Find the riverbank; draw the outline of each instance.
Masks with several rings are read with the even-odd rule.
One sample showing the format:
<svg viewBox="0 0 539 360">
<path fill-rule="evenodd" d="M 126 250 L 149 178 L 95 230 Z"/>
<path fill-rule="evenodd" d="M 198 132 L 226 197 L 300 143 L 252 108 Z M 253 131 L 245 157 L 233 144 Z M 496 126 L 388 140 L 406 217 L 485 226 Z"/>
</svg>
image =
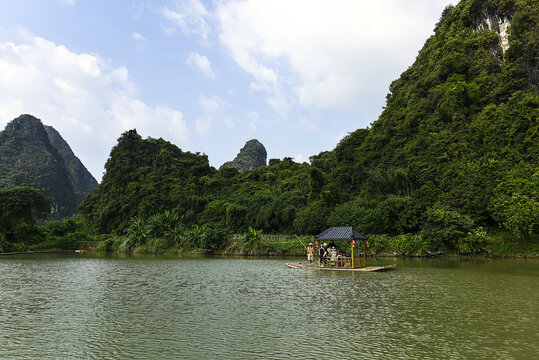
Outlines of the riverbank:
<svg viewBox="0 0 539 360">
<path fill-rule="evenodd" d="M 135 245 L 124 236 L 106 235 L 107 234 L 76 236 L 80 234 L 67 234 L 69 235 L 11 251 L 3 251 L 0 255 L 55 252 L 82 250 L 92 252 L 110 252 L 143 254 L 194 255 L 243 256 L 305 256 L 305 250 L 304 245 L 315 242 L 313 236 L 300 236 L 301 242 L 293 235 L 261 235 L 255 238 L 244 235 L 223 235 L 222 240 L 218 241 L 219 246 L 215 246 L 211 243 L 188 241 L 171 241 L 165 238 L 152 238 Z M 368 257 L 450 257 L 525 258 L 539 258 L 539 236 L 533 235 L 528 239 L 522 239 L 512 238 L 503 233 L 497 233 L 479 238 L 471 236 L 461 239 L 454 248 L 449 249 L 442 246 L 435 248 L 418 234 L 409 234 L 393 236 L 383 235 L 369 235 L 369 245 L 366 249 Z"/>
<path fill-rule="evenodd" d="M 30 251 L 9 252 L 2 252 L 1 251 L 0 256 L 12 255 L 29 254 L 37 254 L 58 253 L 71 253 L 80 252 L 83 250 L 70 250 L 52 249 L 48 249 L 50 250 Z"/>
<path fill-rule="evenodd" d="M 421 240 L 421 236 L 412 234 L 395 236 L 381 235 L 369 235 L 369 245 L 366 249 L 366 256 L 372 257 L 461 257 L 514 258 L 539 258 L 539 236 L 532 237 L 526 241 L 520 239 L 510 238 L 501 234 L 487 236 L 481 241 L 477 241 L 471 245 L 469 238 L 461 241 L 456 249 L 431 249 L 426 242 Z M 250 256 L 305 256 L 305 249 L 303 244 L 314 243 L 314 237 L 310 236 L 301 237 L 302 245 L 294 235 L 277 235 L 273 237 L 262 238 L 258 243 L 250 244 L 237 237 L 230 239 L 224 249 L 212 252 L 219 255 Z"/>
<path fill-rule="evenodd" d="M 410 251 L 411 247 L 409 243 L 407 249 L 401 241 L 407 237 L 399 236 L 395 237 L 371 235 L 369 245 L 366 256 L 371 258 L 396 257 L 423 258 L 459 257 L 464 258 L 480 257 L 489 258 L 539 258 L 539 241 L 525 242 L 512 241 L 498 237 L 490 239 L 474 252 L 468 251 Z M 159 242 L 136 247 L 130 251 L 136 254 L 146 254 L 193 255 L 244 256 L 250 257 L 255 256 L 265 257 L 280 256 L 296 256 L 301 257 L 305 256 L 305 247 L 292 235 L 277 235 L 275 236 L 268 236 L 254 242 L 250 242 L 241 237 L 229 237 L 221 249 L 202 249 L 189 246 L 177 247 L 159 248 L 158 244 L 163 243 Z M 89 251 L 126 252 L 121 246 L 121 238 L 108 239 L 96 244 L 86 244 L 78 248 Z M 305 244 L 314 243 L 313 237 L 305 236 L 300 239 Z"/>
<path fill-rule="evenodd" d="M 134 255 L 163 255 L 183 257 L 204 256 L 235 257 L 296 257 L 301 258 L 305 257 L 305 252 L 294 252 L 270 251 L 262 249 L 255 250 L 235 251 L 226 250 L 209 252 L 204 250 L 176 248 L 171 248 L 164 251 L 154 252 L 148 252 L 136 251 L 130 252 Z M 489 253 L 473 254 L 442 253 L 419 255 L 414 255 L 384 252 L 386 253 L 381 253 L 367 252 L 366 257 L 371 259 L 378 258 L 428 258 L 467 259 L 494 259 L 498 258 L 513 259 L 539 259 L 539 252 L 527 253 L 523 252 L 511 253 Z M 96 246 L 87 247 L 85 246 L 80 249 L 74 250 L 61 250 L 53 249 L 40 251 L 6 252 L 0 253 L 0 256 L 43 254 L 66 253 L 123 253 L 125 252 L 96 250 Z"/>
</svg>

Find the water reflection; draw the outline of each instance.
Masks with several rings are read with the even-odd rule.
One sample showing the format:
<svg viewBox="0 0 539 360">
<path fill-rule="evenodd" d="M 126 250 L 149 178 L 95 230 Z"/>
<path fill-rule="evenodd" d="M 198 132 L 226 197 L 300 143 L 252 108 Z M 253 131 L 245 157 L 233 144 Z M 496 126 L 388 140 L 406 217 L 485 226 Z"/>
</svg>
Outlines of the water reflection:
<svg viewBox="0 0 539 360">
<path fill-rule="evenodd" d="M 539 261 L 397 259 L 398 270 L 382 273 L 353 273 L 309 271 L 285 268 L 283 259 L 173 259 L 160 257 L 124 258 L 69 255 L 36 255 L 0 258 L 0 358 L 111 358 L 268 359 L 289 358 L 316 359 L 351 358 L 528 358 L 539 352 L 536 327 L 538 316 L 536 309 L 539 299 Z M 391 263 L 396 259 L 384 259 L 379 263 Z"/>
</svg>

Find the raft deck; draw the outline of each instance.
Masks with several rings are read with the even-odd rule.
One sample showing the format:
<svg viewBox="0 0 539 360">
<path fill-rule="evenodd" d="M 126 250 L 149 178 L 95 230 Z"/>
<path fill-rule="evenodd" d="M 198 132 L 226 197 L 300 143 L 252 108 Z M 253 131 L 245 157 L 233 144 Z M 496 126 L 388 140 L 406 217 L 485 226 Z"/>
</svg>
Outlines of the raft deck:
<svg viewBox="0 0 539 360">
<path fill-rule="evenodd" d="M 340 271 L 359 271 L 364 272 L 383 271 L 392 269 L 396 268 L 396 264 L 387 265 L 381 266 L 368 266 L 356 268 L 327 267 L 318 267 L 316 263 L 311 264 L 300 262 L 295 262 L 291 263 L 285 263 L 286 266 L 290 268 L 299 269 L 321 270 Z"/>
</svg>

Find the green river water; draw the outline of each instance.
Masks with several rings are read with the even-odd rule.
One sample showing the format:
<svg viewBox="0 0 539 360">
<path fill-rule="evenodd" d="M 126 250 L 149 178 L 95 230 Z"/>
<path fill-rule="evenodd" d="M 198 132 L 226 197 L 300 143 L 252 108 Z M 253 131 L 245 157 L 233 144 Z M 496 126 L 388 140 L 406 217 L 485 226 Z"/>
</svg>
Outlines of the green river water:
<svg viewBox="0 0 539 360">
<path fill-rule="evenodd" d="M 0 256 L 0 359 L 349 359 L 537 359 L 539 352 L 539 260 L 397 259 L 367 260 L 370 265 L 397 263 L 397 270 L 371 273 L 328 272 L 286 268 L 283 259 L 259 259 L 215 258 L 182 259 L 154 257 L 117 257 L 82 253 Z"/>
</svg>

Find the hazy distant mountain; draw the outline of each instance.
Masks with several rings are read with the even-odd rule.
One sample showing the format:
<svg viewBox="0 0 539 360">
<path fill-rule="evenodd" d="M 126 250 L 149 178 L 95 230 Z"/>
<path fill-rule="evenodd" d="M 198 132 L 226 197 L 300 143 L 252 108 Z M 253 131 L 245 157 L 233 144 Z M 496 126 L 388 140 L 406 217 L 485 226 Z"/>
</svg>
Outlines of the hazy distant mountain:
<svg viewBox="0 0 539 360">
<path fill-rule="evenodd" d="M 0 189 L 6 189 L 18 186 L 28 186 L 37 189 L 52 200 L 55 214 L 61 217 L 68 216 L 74 213 L 78 205 L 84 200 L 85 196 L 97 187 L 97 182 L 80 161 L 73 153 L 70 147 L 55 129 L 49 126 L 44 126 L 40 120 L 31 115 L 22 115 L 9 123 L 0 134 Z"/>
<path fill-rule="evenodd" d="M 248 141 L 235 158 L 234 160 L 225 163 L 219 168 L 231 167 L 236 168 L 238 171 L 243 172 L 261 167 L 266 165 L 267 152 L 263 144 L 256 140 L 257 139 L 253 139 Z"/>
</svg>

